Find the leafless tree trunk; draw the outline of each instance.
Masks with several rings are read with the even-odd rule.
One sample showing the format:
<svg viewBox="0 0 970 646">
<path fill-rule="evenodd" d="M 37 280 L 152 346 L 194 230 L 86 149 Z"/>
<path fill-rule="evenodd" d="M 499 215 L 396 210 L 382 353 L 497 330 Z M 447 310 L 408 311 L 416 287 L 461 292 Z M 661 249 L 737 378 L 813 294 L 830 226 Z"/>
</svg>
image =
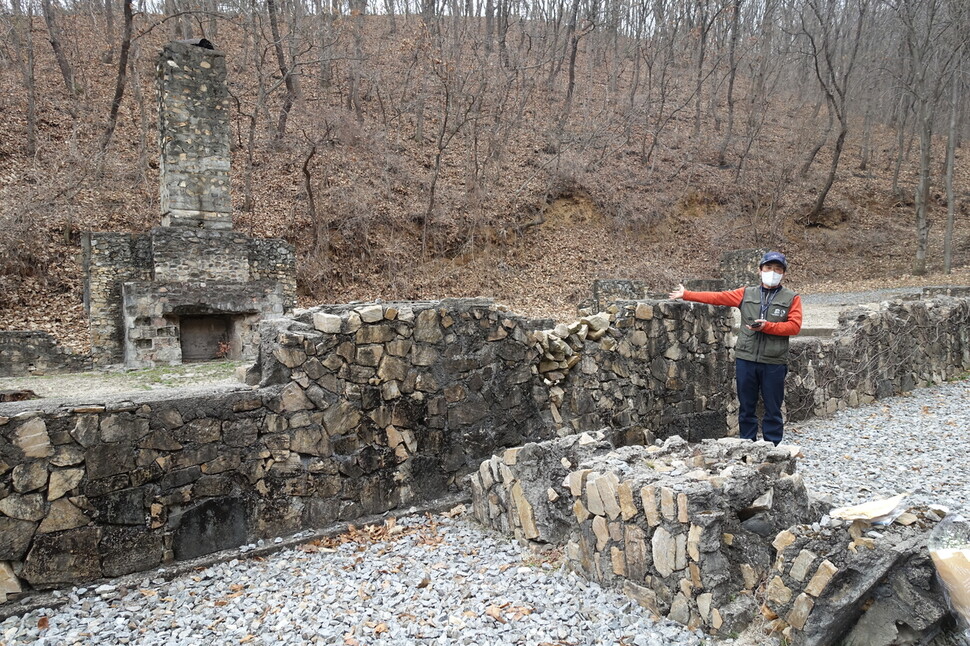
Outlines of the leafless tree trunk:
<svg viewBox="0 0 970 646">
<path fill-rule="evenodd" d="M 273 46 L 285 89 L 284 101 L 277 122 L 276 139 L 281 142 L 285 136 L 288 117 L 297 97 L 297 90 L 295 81 L 293 77 L 294 67 L 287 63 L 283 47 L 278 15 L 279 11 L 275 0 L 266 0 L 273 40 Z"/>
<path fill-rule="evenodd" d="M 722 167 L 726 165 L 726 152 L 731 143 L 733 135 L 735 110 L 734 99 L 734 89 L 738 65 L 736 53 L 736 49 L 739 31 L 741 7 L 743 0 L 734 0 L 732 8 L 730 35 L 728 57 L 728 81 L 726 102 L 728 110 L 726 127 L 723 140 L 719 149 L 717 164 Z"/>
<path fill-rule="evenodd" d="M 363 16 L 366 6 L 366 0 L 351 0 L 351 12 L 353 24 L 353 40 L 354 46 L 353 57 L 350 63 L 348 82 L 348 109 L 353 112 L 358 122 L 363 122 L 363 108 L 361 96 L 361 67 L 363 59 Z"/>
<path fill-rule="evenodd" d="M 12 0 L 13 13 L 9 33 L 14 46 L 14 52 L 27 98 L 26 151 L 30 158 L 37 154 L 37 101 L 35 68 L 36 64 L 31 25 L 33 21 L 33 4 L 28 2 L 25 13 L 20 0 Z"/>
<path fill-rule="evenodd" d="M 947 215 L 944 242 L 944 272 L 948 274 L 952 271 L 953 248 L 953 241 L 955 218 L 956 200 L 953 181 L 954 177 L 956 137 L 958 118 L 958 108 L 960 101 L 960 91 L 961 79 L 959 73 L 959 67 L 955 67 L 950 82 L 952 86 L 949 124 L 947 141 L 945 179 L 947 198 Z"/>
<path fill-rule="evenodd" d="M 901 192 L 899 184 L 900 173 L 906 150 L 906 145 L 905 138 L 907 128 L 910 102 L 908 96 L 905 92 L 901 92 L 899 100 L 899 116 L 897 120 L 896 131 L 897 136 L 896 147 L 896 151 L 891 189 L 893 195 L 900 196 Z"/>
<path fill-rule="evenodd" d="M 132 40 L 133 20 L 131 0 L 123 0 L 124 25 L 119 60 L 119 64 L 114 95 L 109 113 L 108 123 L 101 139 L 99 148 L 101 153 L 105 152 L 110 142 L 117 124 L 117 120 L 127 81 L 127 72 L 129 61 L 129 54 Z"/>
<path fill-rule="evenodd" d="M 109 64 L 113 60 L 114 52 L 114 34 L 115 30 L 113 0 L 104 0 L 104 12 L 106 29 L 104 33 L 106 44 L 106 50 L 101 59 L 102 63 Z"/>
<path fill-rule="evenodd" d="M 849 93 L 852 88 L 852 78 L 866 24 L 870 0 L 856 0 L 854 15 L 839 16 L 834 14 L 835 5 L 823 5 L 824 0 L 804 0 L 807 11 L 801 15 L 801 33 L 809 44 L 809 59 L 814 68 L 816 78 L 831 111 L 839 121 L 839 130 L 828 175 L 807 218 L 810 221 L 822 212 L 826 198 L 835 180 L 841 156 L 849 129 L 849 110 L 851 105 Z M 846 24 L 846 32 L 841 31 L 842 24 Z"/>
<path fill-rule="evenodd" d="M 41 6 L 48 32 L 48 37 L 66 88 L 68 94 L 73 96 L 79 90 L 76 86 L 73 71 L 61 45 L 61 41 L 60 30 L 56 20 L 55 7 L 51 5 L 51 0 L 41 0 Z"/>
</svg>

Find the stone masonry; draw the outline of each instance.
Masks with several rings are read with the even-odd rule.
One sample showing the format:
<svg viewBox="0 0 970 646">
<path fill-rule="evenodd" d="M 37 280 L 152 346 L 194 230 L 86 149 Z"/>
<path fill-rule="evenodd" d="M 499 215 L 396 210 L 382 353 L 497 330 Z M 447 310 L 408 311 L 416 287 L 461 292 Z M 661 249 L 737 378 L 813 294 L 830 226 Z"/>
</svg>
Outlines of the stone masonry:
<svg viewBox="0 0 970 646">
<path fill-rule="evenodd" d="M 255 358 L 258 345 L 256 327 L 261 318 L 281 316 L 295 305 L 295 260 L 292 247 L 281 240 L 259 240 L 231 231 L 158 227 L 145 234 L 97 233 L 86 234 L 82 242 L 85 276 L 85 304 L 88 312 L 94 358 L 98 365 L 123 362 L 130 368 L 182 362 L 179 321 L 183 315 L 224 315 L 230 318 L 235 332 L 226 342 L 237 343 L 232 358 Z"/>
<path fill-rule="evenodd" d="M 226 78 L 225 55 L 213 49 L 207 40 L 191 42 L 171 42 L 164 47 L 158 59 L 157 70 L 159 89 L 160 156 L 162 225 L 227 230 L 232 228 L 232 210 L 230 194 L 230 104 Z"/>
<path fill-rule="evenodd" d="M 970 299 L 936 294 L 942 289 L 926 289 L 922 300 L 883 303 L 878 307 L 846 312 L 840 318 L 840 327 L 832 338 L 796 338 L 792 340 L 786 391 L 787 420 L 796 421 L 831 414 L 840 409 L 870 403 L 875 400 L 960 376 L 970 369 Z"/>
<path fill-rule="evenodd" d="M 932 638 L 946 623 L 950 613 L 926 549 L 927 533 L 941 517 L 926 509 L 902 515 L 896 524 L 874 531 L 860 521 L 850 524 L 823 516 L 829 507 L 812 501 L 796 469 L 797 447 L 727 438 L 692 445 L 675 436 L 661 445 L 614 448 L 599 431 L 513 448 L 482 463 L 470 479 L 475 517 L 482 523 L 538 547 L 564 547 L 569 566 L 605 586 L 617 588 L 658 615 L 723 636 L 739 633 L 757 620 L 795 646 L 827 646 L 849 636 L 847 643 L 894 644 L 907 639 Z"/>
<path fill-rule="evenodd" d="M 229 393 L 166 399 L 147 397 L 125 402 L 83 402 L 50 408 L 41 401 L 0 405 L 0 571 L 9 573 L 3 589 L 13 597 L 33 588 L 55 587 L 140 570 L 252 541 L 428 501 L 464 486 L 466 476 L 495 454 L 516 456 L 509 470 L 535 461 L 550 479 L 529 498 L 538 541 L 554 543 L 577 522 L 572 506 L 578 501 L 588 511 L 599 509 L 583 485 L 578 496 L 561 488 L 566 475 L 587 468 L 617 483 L 635 480 L 639 518 L 645 519 L 642 490 L 651 486 L 663 520 L 640 528 L 650 538 L 651 566 L 654 533 L 667 556 L 673 542 L 673 565 L 636 584 L 657 595 L 657 608 L 713 625 L 706 592 L 725 625 L 734 620 L 700 562 L 702 589 L 681 590 L 684 575 L 677 549 L 690 547 L 692 524 L 703 529 L 703 541 L 723 535 L 699 551 L 714 563 L 734 558 L 727 540 L 756 541 L 749 534 L 770 538 L 796 523 L 783 509 L 804 509 L 799 477 L 790 471 L 791 458 L 759 444 L 753 457 L 743 458 L 729 441 L 713 442 L 717 452 L 697 454 L 679 439 L 661 449 L 629 446 L 594 464 L 591 449 L 566 436 L 604 428 L 604 446 L 649 443 L 676 430 L 699 439 L 725 433 L 731 398 L 728 325 L 716 308 L 665 302 L 628 303 L 564 326 L 520 317 L 485 299 L 415 303 L 370 303 L 324 306 L 260 323 L 260 359 L 250 375 L 256 387 Z M 626 551 L 625 542 L 596 547 L 617 520 L 604 508 L 604 519 L 586 518 L 589 531 L 569 552 L 593 576 L 616 582 L 612 547 Z M 939 335 L 939 356 L 920 353 L 900 368 L 904 374 L 949 374 L 965 363 L 959 333 Z M 957 330 L 963 300 L 914 302 L 922 327 Z M 533 538 L 528 514 L 505 514 L 505 528 Z M 543 441 L 568 443 L 568 453 L 554 458 L 531 458 Z M 688 496 L 688 524 L 670 515 L 671 492 Z M 794 507 L 773 507 L 746 486 L 771 483 L 773 501 L 793 501 Z M 775 553 L 761 546 L 749 562 L 768 571 Z M 857 336 L 877 355 L 891 337 Z M 896 365 L 875 364 L 891 384 L 900 378 Z M 626 465 L 654 465 L 637 475 Z M 551 487 L 563 507 L 549 506 Z M 725 474 L 728 455 L 739 464 Z M 677 586 L 667 598 L 660 584 Z"/>
<path fill-rule="evenodd" d="M 40 331 L 0 331 L 0 377 L 49 374 L 61 372 L 78 372 L 90 368 L 90 357 L 72 351 L 58 344 L 48 333 Z"/>
<path fill-rule="evenodd" d="M 325 306 L 262 324 L 258 388 L 211 397 L 204 394 L 182 399 L 89 403 L 46 410 L 0 408 L 0 570 L 8 568 L 14 577 L 4 589 L 10 595 L 136 571 L 269 537 L 432 500 L 459 487 L 463 476 L 497 450 L 573 432 L 553 422 L 550 381 L 544 347 L 554 332 L 548 321 L 524 319 L 484 299 L 452 301 Z M 604 315 L 577 325 L 574 334 L 587 336 L 577 354 L 603 372 L 602 381 L 591 368 L 582 378 L 583 389 L 598 388 L 590 405 L 610 420 L 627 394 L 606 387 L 629 337 L 647 338 L 647 330 L 663 331 L 652 342 L 661 354 L 669 348 L 663 310 L 644 303 L 637 320 L 635 306 L 625 316 Z M 650 378 L 640 384 L 642 408 L 629 409 L 629 428 L 617 430 L 617 437 L 629 438 L 660 421 L 667 378 L 685 379 L 691 363 L 686 352 L 679 360 L 664 358 L 663 380 Z M 594 420 L 597 415 L 576 417 L 564 406 L 566 421 Z M 711 326 L 698 311 L 690 325 Z"/>
</svg>

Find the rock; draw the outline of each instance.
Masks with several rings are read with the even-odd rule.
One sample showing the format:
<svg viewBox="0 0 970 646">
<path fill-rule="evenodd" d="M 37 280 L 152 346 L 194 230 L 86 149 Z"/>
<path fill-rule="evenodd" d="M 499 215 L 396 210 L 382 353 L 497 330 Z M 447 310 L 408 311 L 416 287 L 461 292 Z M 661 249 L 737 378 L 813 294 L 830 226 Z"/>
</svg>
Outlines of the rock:
<svg viewBox="0 0 970 646">
<path fill-rule="evenodd" d="M 808 573 L 817 556 L 812 552 L 803 548 L 793 562 L 789 574 L 792 578 L 800 582 L 804 580 Z M 793 622 L 789 621 L 790 625 Z"/>
<path fill-rule="evenodd" d="M 89 480 L 95 480 L 118 474 L 130 472 L 135 466 L 134 451 L 130 445 L 118 443 L 120 444 L 100 444 L 89 447 L 85 452 L 85 464 Z"/>
<path fill-rule="evenodd" d="M 319 331 L 330 334 L 335 334 L 341 331 L 342 320 L 340 316 L 326 313 L 319 312 L 313 314 L 312 318 L 314 327 Z"/>
<path fill-rule="evenodd" d="M 105 528 L 100 543 L 102 569 L 105 576 L 114 577 L 140 571 L 148 570 L 158 566 L 164 554 L 164 547 L 161 533 L 143 528 Z"/>
<path fill-rule="evenodd" d="M 61 498 L 52 503 L 46 517 L 37 529 L 38 533 L 53 533 L 84 526 L 88 524 L 91 520 L 85 513 L 74 505 L 67 499 Z"/>
<path fill-rule="evenodd" d="M 383 306 L 379 304 L 374 304 L 357 309 L 356 311 L 364 323 L 375 323 L 384 319 L 384 315 Z"/>
<path fill-rule="evenodd" d="M 6 498 L 0 499 L 0 512 L 9 517 L 15 519 L 29 521 L 38 521 L 42 519 L 45 513 L 43 496 L 40 494 L 29 494 L 25 495 L 15 494 L 10 494 Z"/>
<path fill-rule="evenodd" d="M 280 346 L 273 350 L 273 354 L 280 363 L 291 369 L 302 366 L 307 360 L 307 355 L 301 348 L 293 348 Z"/>
<path fill-rule="evenodd" d="M 45 463 L 40 461 L 30 461 L 30 462 L 19 464 L 12 471 L 12 483 L 15 491 L 21 493 L 25 493 L 43 488 L 47 484 L 48 478 L 48 472 Z"/>
<path fill-rule="evenodd" d="M 47 495 L 47 501 L 53 501 L 58 499 L 78 486 L 83 479 L 85 472 L 83 468 L 75 468 L 73 469 L 58 469 L 51 472 Z"/>
<path fill-rule="evenodd" d="M 80 464 L 84 458 L 83 450 L 77 446 L 72 444 L 68 445 L 55 446 L 54 454 L 49 461 L 51 465 L 57 467 L 65 467 Z"/>
<path fill-rule="evenodd" d="M 285 386 L 281 392 L 280 397 L 281 406 L 284 411 L 293 412 L 304 410 L 313 409 L 314 405 L 307 397 L 304 391 L 298 384 L 291 382 Z"/>
<path fill-rule="evenodd" d="M 42 589 L 61 584 L 91 580 L 102 576 L 99 564 L 98 544 L 101 530 L 96 528 L 81 528 L 50 534 L 38 534 L 26 558 L 21 577 L 35 587 Z"/>
<path fill-rule="evenodd" d="M 21 449 L 26 458 L 46 458 L 52 455 L 54 450 L 50 442 L 45 421 L 38 417 L 33 417 L 24 422 L 14 433 L 12 439 L 14 445 Z"/>
<path fill-rule="evenodd" d="M 665 578 L 670 576 L 676 568 L 676 543 L 673 536 L 663 527 L 659 527 L 654 531 L 651 543 L 654 568 Z"/>
<path fill-rule="evenodd" d="M 22 589 L 19 581 L 9 563 L 4 562 L 0 562 L 0 603 L 6 602 L 10 597 L 21 593 Z"/>
<path fill-rule="evenodd" d="M 21 561 L 29 546 L 38 523 L 19 520 L 12 518 L 0 517 L 0 561 Z"/>
<path fill-rule="evenodd" d="M 432 309 L 428 309 L 420 311 L 416 318 L 413 335 L 414 340 L 423 343 L 436 343 L 441 340 L 444 336 L 439 325 L 439 318 L 437 312 Z"/>
<path fill-rule="evenodd" d="M 99 440 L 99 416 L 95 414 L 83 414 L 78 416 L 74 427 L 71 431 L 71 435 L 82 447 L 87 448 L 95 445 Z"/>
<path fill-rule="evenodd" d="M 827 559 L 820 564 L 812 578 L 804 590 L 812 596 L 819 597 L 838 570 L 839 569 Z"/>
</svg>

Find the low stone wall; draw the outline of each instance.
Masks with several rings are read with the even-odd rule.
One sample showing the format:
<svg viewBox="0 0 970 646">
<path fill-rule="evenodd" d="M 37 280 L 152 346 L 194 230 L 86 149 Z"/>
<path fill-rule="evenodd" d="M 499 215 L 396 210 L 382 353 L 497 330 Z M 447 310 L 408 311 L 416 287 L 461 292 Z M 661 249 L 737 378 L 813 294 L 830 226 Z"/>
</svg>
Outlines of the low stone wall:
<svg viewBox="0 0 970 646">
<path fill-rule="evenodd" d="M 846 643 L 893 644 L 904 638 L 929 639 L 946 623 L 950 613 L 926 549 L 926 538 L 940 516 L 925 509 L 899 517 L 899 524 L 874 529 L 858 520 L 853 525 L 823 516 L 828 507 L 812 501 L 796 468 L 797 448 L 728 438 L 691 445 L 672 437 L 661 446 L 613 448 L 602 431 L 513 448 L 482 463 L 470 479 L 475 517 L 483 524 L 538 547 L 562 546 L 569 566 L 593 581 L 618 589 L 661 616 L 723 636 L 737 634 L 756 622 L 797 646 L 827 646 L 849 636 Z"/>
<path fill-rule="evenodd" d="M 667 304 L 632 304 L 617 315 L 607 313 L 578 322 L 560 343 L 575 343 L 572 360 L 556 360 L 561 348 L 550 322 L 519 317 L 486 300 L 325 306 L 262 324 L 257 389 L 215 395 L 70 406 L 44 411 L 0 405 L 0 590 L 8 595 L 142 570 L 266 537 L 282 535 L 434 499 L 459 486 L 459 480 L 497 450 L 558 436 L 606 418 L 618 426 L 617 437 L 640 441 L 667 420 L 674 427 L 690 427 L 699 410 L 716 413 L 724 385 L 712 379 L 694 382 L 696 373 L 719 344 L 710 309 L 670 316 Z M 677 331 L 686 323 L 712 339 L 696 346 Z"/>
<path fill-rule="evenodd" d="M 771 539 L 783 528 L 810 518 L 813 514 L 802 478 L 793 474 L 796 449 L 762 442 L 754 444 L 731 438 L 691 445 L 677 436 L 658 446 L 631 446 L 614 450 L 602 432 L 513 449 L 482 464 L 471 478 L 474 514 L 483 524 L 535 543 L 565 544 L 568 563 L 583 575 L 608 587 L 617 587 L 656 613 L 693 627 L 726 634 L 742 630 L 758 612 L 754 590 L 772 565 Z"/>
<path fill-rule="evenodd" d="M 83 371 L 91 368 L 92 362 L 90 355 L 76 353 L 60 345 L 48 333 L 40 331 L 0 331 L 0 377 L 39 375 Z"/>
<path fill-rule="evenodd" d="M 840 318 L 840 328 L 832 338 L 794 338 L 791 343 L 791 356 L 786 387 L 787 420 L 796 421 L 831 414 L 840 409 L 855 406 L 963 375 L 970 369 L 970 299 L 939 296 L 927 300 L 896 302 L 874 309 L 861 309 L 844 313 Z"/>
<path fill-rule="evenodd" d="M 30 404 L 0 405 L 0 564 L 7 594 L 125 573 L 239 544 L 438 498 L 492 455 L 507 448 L 606 427 L 605 438 L 618 445 L 638 444 L 677 433 L 694 440 L 725 435 L 733 401 L 730 314 L 726 308 L 667 302 L 620 302 L 607 311 L 564 326 L 517 316 L 486 300 L 324 306 L 262 324 L 255 390 L 164 401 L 149 400 L 29 411 Z M 908 385 L 893 375 L 948 376 L 966 364 L 966 301 L 942 299 L 891 307 L 887 322 L 877 316 L 851 323 L 850 332 L 818 345 L 817 360 L 791 370 L 798 379 L 816 378 L 812 390 L 795 379 L 791 402 L 799 402 L 799 387 L 820 405 L 840 395 L 839 386 L 822 380 L 822 370 L 844 370 L 860 357 L 870 357 L 871 375 L 883 374 L 894 389 Z M 686 527 L 664 526 L 676 549 L 679 533 L 689 538 L 693 520 Z M 613 561 L 591 566 L 607 580 Z M 687 601 L 688 612 L 711 618 L 695 601 Z M 714 497 L 705 502 L 711 510 L 731 502 Z M 603 537 L 593 534 L 584 545 L 593 547 Z M 694 485 L 677 481 L 686 495 Z"/>
</svg>

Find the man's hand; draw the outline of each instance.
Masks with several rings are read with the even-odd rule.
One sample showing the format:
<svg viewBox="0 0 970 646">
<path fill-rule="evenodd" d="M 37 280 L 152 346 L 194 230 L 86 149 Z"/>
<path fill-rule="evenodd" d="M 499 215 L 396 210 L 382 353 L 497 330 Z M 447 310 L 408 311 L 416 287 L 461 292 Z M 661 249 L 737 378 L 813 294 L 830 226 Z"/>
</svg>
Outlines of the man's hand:
<svg viewBox="0 0 970 646">
<path fill-rule="evenodd" d="M 676 288 L 668 295 L 670 299 L 677 300 L 682 299 L 684 295 L 684 287 L 682 284 L 678 284 Z"/>
<path fill-rule="evenodd" d="M 750 325 L 745 325 L 749 330 L 756 331 L 763 329 L 764 326 L 767 321 L 762 319 L 757 319 Z"/>
</svg>

